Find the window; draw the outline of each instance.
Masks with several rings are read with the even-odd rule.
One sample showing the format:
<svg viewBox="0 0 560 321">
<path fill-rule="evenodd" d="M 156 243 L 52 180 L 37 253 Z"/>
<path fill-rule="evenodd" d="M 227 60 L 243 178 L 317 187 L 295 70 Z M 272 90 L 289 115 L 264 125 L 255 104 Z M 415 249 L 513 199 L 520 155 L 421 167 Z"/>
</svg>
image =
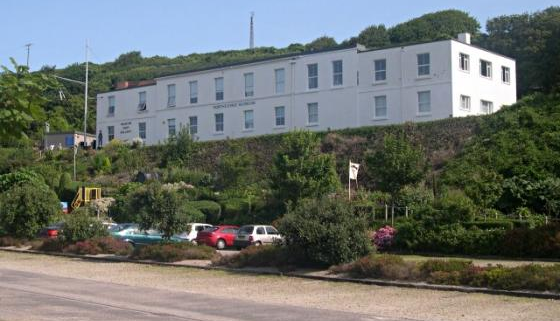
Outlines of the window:
<svg viewBox="0 0 560 321">
<path fill-rule="evenodd" d="M 115 97 L 113 96 L 109 96 L 108 99 L 108 115 L 110 116 L 114 116 L 115 108 Z"/>
<path fill-rule="evenodd" d="M 220 78 L 215 78 L 215 99 L 218 101 L 220 101 L 224 99 L 224 78 L 222 77 L 218 77 Z"/>
<path fill-rule="evenodd" d="M 138 109 L 139 111 L 143 111 L 147 109 L 146 102 L 146 92 L 144 91 L 140 92 L 139 93 L 139 100 Z"/>
<path fill-rule="evenodd" d="M 253 110 L 248 110 L 244 111 L 244 129 L 246 130 L 250 130 L 254 128 L 254 115 Z"/>
<path fill-rule="evenodd" d="M 277 94 L 284 93 L 285 89 L 285 69 L 281 68 L 282 69 L 275 69 L 275 91 Z"/>
<path fill-rule="evenodd" d="M 460 69 L 464 71 L 468 71 L 470 70 L 469 55 L 462 53 L 460 53 L 459 57 L 459 61 Z"/>
<path fill-rule="evenodd" d="M 387 116 L 387 100 L 386 96 L 377 96 L 374 98 L 375 102 L 374 118 L 386 118 Z"/>
<path fill-rule="evenodd" d="M 254 94 L 254 74 L 252 73 L 246 73 L 245 75 L 244 73 L 245 89 L 245 97 L 252 97 Z"/>
<path fill-rule="evenodd" d="M 314 63 L 316 64 L 311 64 L 307 65 L 308 69 L 308 89 L 314 89 L 318 88 L 318 64 Z"/>
<path fill-rule="evenodd" d="M 337 60 L 332 62 L 333 70 L 333 86 L 339 86 L 343 85 L 343 61 L 341 60 Z"/>
<path fill-rule="evenodd" d="M 461 95 L 460 98 L 460 108 L 464 110 L 470 111 L 471 109 L 471 99 L 469 96 Z"/>
<path fill-rule="evenodd" d="M 384 81 L 386 80 L 386 59 L 381 59 L 379 60 L 375 60 L 374 62 L 375 82 Z"/>
<path fill-rule="evenodd" d="M 198 132 L 198 121 L 197 116 L 190 116 L 189 119 L 189 134 L 192 135 L 196 135 Z"/>
<path fill-rule="evenodd" d="M 277 106 L 279 107 L 275 107 L 275 126 L 282 127 L 280 126 L 285 126 L 285 107 L 283 106 Z"/>
<path fill-rule="evenodd" d="M 506 84 L 509 84 L 510 82 L 510 68 L 508 67 L 502 66 L 502 82 Z"/>
<path fill-rule="evenodd" d="M 175 84 L 169 84 L 167 87 L 168 95 L 167 107 L 174 107 L 176 102 L 176 89 Z"/>
<path fill-rule="evenodd" d="M 481 100 L 481 112 L 484 114 L 488 114 L 493 113 L 493 103 L 489 101 Z"/>
<path fill-rule="evenodd" d="M 108 137 L 108 141 L 112 141 L 115 138 L 114 133 L 114 126 L 108 126 L 107 129 Z"/>
<path fill-rule="evenodd" d="M 266 230 L 262 227 L 258 227 L 256 231 L 256 234 L 262 235 L 266 234 L 265 231 Z"/>
<path fill-rule="evenodd" d="M 146 139 L 146 123 L 144 122 L 139 122 L 138 125 L 138 129 L 139 137 L 142 139 Z"/>
<path fill-rule="evenodd" d="M 310 103 L 307 105 L 308 109 L 308 124 L 318 124 L 319 120 L 318 105 L 318 103 Z"/>
<path fill-rule="evenodd" d="M 198 82 L 196 81 L 190 81 L 189 84 L 189 88 L 190 102 L 191 104 L 195 104 L 198 103 Z"/>
<path fill-rule="evenodd" d="M 174 119 L 169 119 L 167 120 L 168 126 L 168 136 L 171 137 L 175 136 L 176 132 L 176 128 L 175 119 L 173 118 Z"/>
<path fill-rule="evenodd" d="M 431 92 L 429 91 L 421 91 L 423 92 L 418 92 L 418 112 L 421 113 L 430 113 L 431 111 Z"/>
<path fill-rule="evenodd" d="M 492 63 L 484 60 L 480 60 L 480 75 L 484 77 L 491 78 L 492 78 Z"/>
<path fill-rule="evenodd" d="M 425 76 L 430 75 L 430 54 L 428 53 L 424 53 L 422 54 L 418 54 L 417 56 L 418 72 L 418 76 Z"/>
<path fill-rule="evenodd" d="M 279 233 L 274 227 L 270 226 L 266 226 L 266 231 L 268 235 L 278 235 Z"/>
<path fill-rule="evenodd" d="M 224 131 L 224 117 L 223 113 L 218 113 L 214 115 L 215 117 L 215 132 L 220 133 Z"/>
</svg>

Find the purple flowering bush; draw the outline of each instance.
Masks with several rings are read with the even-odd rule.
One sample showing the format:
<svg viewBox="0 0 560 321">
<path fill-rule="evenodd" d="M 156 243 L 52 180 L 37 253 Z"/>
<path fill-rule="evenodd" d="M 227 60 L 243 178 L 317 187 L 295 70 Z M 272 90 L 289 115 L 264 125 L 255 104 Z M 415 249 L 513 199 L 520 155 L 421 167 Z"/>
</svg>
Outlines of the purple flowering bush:
<svg viewBox="0 0 560 321">
<path fill-rule="evenodd" d="M 391 247 L 394 241 L 395 236 L 397 232 L 397 230 L 396 229 L 392 227 L 387 225 L 378 229 L 378 230 L 374 232 L 373 237 L 373 242 L 377 249 L 380 250 L 386 250 Z"/>
</svg>

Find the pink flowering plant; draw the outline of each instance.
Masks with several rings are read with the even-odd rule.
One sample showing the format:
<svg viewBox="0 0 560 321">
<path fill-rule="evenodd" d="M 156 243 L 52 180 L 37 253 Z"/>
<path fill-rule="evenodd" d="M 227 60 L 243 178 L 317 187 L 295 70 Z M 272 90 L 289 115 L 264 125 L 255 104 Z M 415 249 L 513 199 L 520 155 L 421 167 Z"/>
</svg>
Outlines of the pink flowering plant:
<svg viewBox="0 0 560 321">
<path fill-rule="evenodd" d="M 397 232 L 397 230 L 396 229 L 392 227 L 387 225 L 378 229 L 378 230 L 374 232 L 373 238 L 373 242 L 377 249 L 380 250 L 386 250 L 390 248 L 394 241 L 395 236 Z"/>
</svg>

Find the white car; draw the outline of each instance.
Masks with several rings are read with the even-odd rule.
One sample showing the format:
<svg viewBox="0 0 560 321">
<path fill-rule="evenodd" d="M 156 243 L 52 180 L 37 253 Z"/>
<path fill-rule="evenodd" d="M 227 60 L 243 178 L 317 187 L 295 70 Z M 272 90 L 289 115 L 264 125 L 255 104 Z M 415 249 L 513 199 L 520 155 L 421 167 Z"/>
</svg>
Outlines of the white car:
<svg viewBox="0 0 560 321">
<path fill-rule="evenodd" d="M 234 247 L 240 249 L 252 245 L 258 246 L 268 244 L 280 243 L 283 241 L 283 237 L 279 233 L 273 226 L 267 225 L 246 225 L 239 228 L 238 233 L 234 241 Z"/>
<path fill-rule="evenodd" d="M 197 236 L 199 232 L 213 227 L 212 225 L 204 223 L 191 223 L 187 225 L 187 230 L 179 235 L 180 238 L 187 241 L 192 242 L 194 243 Z"/>
</svg>

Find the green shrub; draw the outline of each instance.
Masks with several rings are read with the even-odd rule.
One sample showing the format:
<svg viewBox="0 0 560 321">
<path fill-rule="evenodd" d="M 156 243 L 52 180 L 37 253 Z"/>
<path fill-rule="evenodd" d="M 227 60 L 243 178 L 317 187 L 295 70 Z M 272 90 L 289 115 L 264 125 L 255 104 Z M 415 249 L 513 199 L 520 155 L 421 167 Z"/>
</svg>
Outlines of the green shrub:
<svg viewBox="0 0 560 321">
<path fill-rule="evenodd" d="M 435 207 L 442 210 L 442 214 L 439 218 L 440 222 L 451 223 L 466 222 L 471 221 L 474 219 L 476 211 L 476 207 L 471 199 L 461 191 L 457 190 L 451 190 L 446 192 L 444 196 L 437 200 Z"/>
<path fill-rule="evenodd" d="M 203 260 L 212 259 L 216 254 L 215 249 L 205 246 L 197 246 L 187 242 L 182 242 L 178 243 L 165 243 L 142 246 L 136 247 L 131 257 L 134 259 L 143 260 L 152 260 L 160 262 L 175 262 L 185 260 Z"/>
<path fill-rule="evenodd" d="M 560 224 L 549 224 L 532 229 L 528 228 L 517 228 L 506 232 L 500 249 L 500 254 L 515 257 L 551 258 L 558 258 L 560 251 Z"/>
<path fill-rule="evenodd" d="M 133 248 L 131 244 L 122 240 L 117 239 L 110 236 L 105 237 L 99 237 L 89 240 L 98 246 L 100 250 L 100 253 L 109 254 L 114 254 L 124 256 L 129 256 L 132 252 Z"/>
<path fill-rule="evenodd" d="M 466 228 L 475 227 L 483 230 L 496 229 L 511 230 L 514 226 L 514 222 L 512 221 L 506 221 L 502 220 L 502 221 L 489 220 L 487 221 L 481 221 L 465 222 L 461 224 Z"/>
<path fill-rule="evenodd" d="M 33 184 L 38 185 L 44 184 L 45 182 L 42 176 L 31 170 L 23 169 L 17 171 L 8 173 L 6 174 L 0 175 L 0 193 L 6 192 L 11 188 L 19 184 L 25 183 L 29 183 Z"/>
<path fill-rule="evenodd" d="M 206 219 L 205 221 L 211 223 L 218 223 L 220 219 L 221 215 L 221 206 L 217 203 L 212 201 L 202 200 L 200 201 L 193 201 L 189 202 L 189 205 L 198 210 L 204 214 Z"/>
<path fill-rule="evenodd" d="M 69 243 L 73 243 L 97 237 L 107 236 L 109 231 L 94 217 L 89 215 L 87 208 L 80 208 L 73 211 L 66 219 L 62 235 L 65 241 Z"/>
<path fill-rule="evenodd" d="M 55 193 L 51 190 L 44 183 L 32 182 L 23 182 L 13 186 L 5 192 L 0 194 L 0 229 L 11 236 L 21 238 L 34 238 L 41 228 L 53 223 L 62 213 L 60 203 Z"/>
<path fill-rule="evenodd" d="M 110 173 L 111 171 L 111 161 L 108 157 L 103 154 L 99 153 L 94 156 L 92 160 L 92 167 L 95 173 Z"/>
<path fill-rule="evenodd" d="M 48 252 L 62 252 L 65 245 L 65 242 L 61 239 L 63 238 L 53 238 L 49 239 L 45 239 L 44 241 L 35 243 L 33 244 L 32 249 L 35 250 L 43 251 Z"/>
<path fill-rule="evenodd" d="M 0 247 L 9 247 L 14 246 L 18 247 L 22 245 L 23 243 L 24 242 L 20 239 L 15 238 L 8 236 L 2 236 L 4 237 L 0 237 Z"/>
<path fill-rule="evenodd" d="M 76 254 L 83 255 L 96 255 L 101 253 L 101 250 L 99 246 L 90 240 L 85 240 L 83 241 L 79 241 L 74 244 L 71 244 L 63 248 L 63 252 Z"/>
<path fill-rule="evenodd" d="M 367 222 L 364 217 L 355 215 L 350 203 L 343 198 L 334 198 L 324 197 L 320 199 L 310 199 L 304 200 L 294 208 L 290 208 L 288 212 L 279 222 L 279 231 L 285 238 L 288 247 L 295 252 L 303 251 L 303 256 L 308 259 L 309 263 L 328 266 L 348 262 L 367 254 L 372 250 L 371 243 L 367 233 Z"/>
<path fill-rule="evenodd" d="M 460 272 L 464 270 L 473 266 L 472 261 L 464 260 L 448 260 L 434 259 L 430 259 L 420 264 L 419 268 L 424 277 L 428 277 L 435 272 Z"/>
<path fill-rule="evenodd" d="M 498 267 L 490 268 L 476 276 L 472 282 L 472 285 L 508 290 L 524 290 L 555 291 L 560 291 L 560 264 L 549 266 L 543 266 L 532 264 L 512 268 Z"/>
<path fill-rule="evenodd" d="M 163 178 L 166 183 L 170 183 L 183 182 L 190 184 L 197 187 L 206 186 L 211 186 L 213 179 L 211 175 L 202 171 L 195 170 L 191 170 L 183 167 L 173 166 L 169 166 L 164 174 Z"/>
</svg>

